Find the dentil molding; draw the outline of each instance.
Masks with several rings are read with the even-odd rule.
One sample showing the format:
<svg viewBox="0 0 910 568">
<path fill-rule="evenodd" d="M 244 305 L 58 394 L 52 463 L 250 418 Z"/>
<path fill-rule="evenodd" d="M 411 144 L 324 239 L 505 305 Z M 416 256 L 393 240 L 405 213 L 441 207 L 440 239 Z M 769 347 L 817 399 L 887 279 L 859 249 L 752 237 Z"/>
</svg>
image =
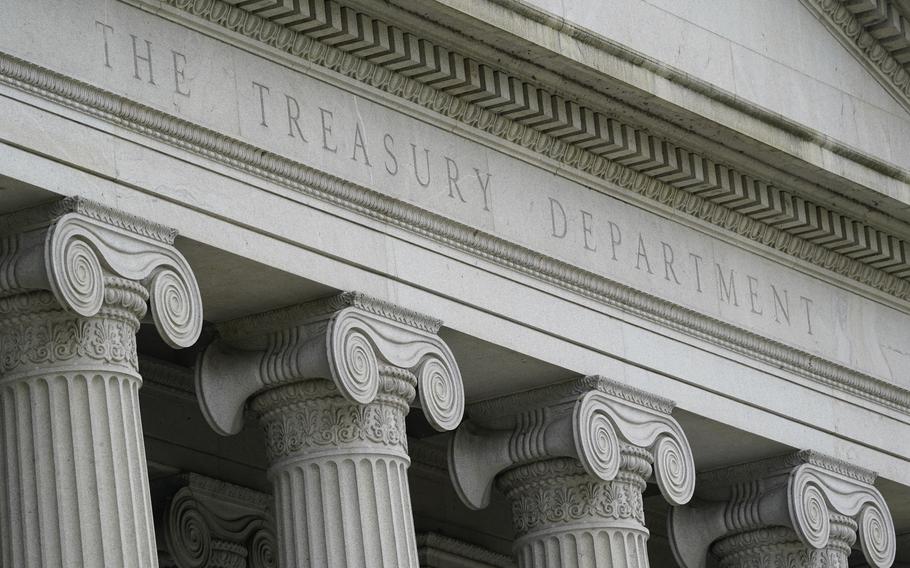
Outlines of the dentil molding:
<svg viewBox="0 0 910 568">
<path fill-rule="evenodd" d="M 875 474 L 839 460 L 809 450 L 736 467 L 699 474 L 699 495 L 690 505 L 673 508 L 669 520 L 669 538 L 677 561 L 685 568 L 701 568 L 712 550 L 725 566 L 747 566 L 736 562 L 759 558 L 764 554 L 776 558 L 802 558 L 812 562 L 797 565 L 844 566 L 857 531 L 862 550 L 869 566 L 888 568 L 893 564 L 896 552 L 895 530 L 889 509 L 881 495 L 874 487 Z"/>
</svg>

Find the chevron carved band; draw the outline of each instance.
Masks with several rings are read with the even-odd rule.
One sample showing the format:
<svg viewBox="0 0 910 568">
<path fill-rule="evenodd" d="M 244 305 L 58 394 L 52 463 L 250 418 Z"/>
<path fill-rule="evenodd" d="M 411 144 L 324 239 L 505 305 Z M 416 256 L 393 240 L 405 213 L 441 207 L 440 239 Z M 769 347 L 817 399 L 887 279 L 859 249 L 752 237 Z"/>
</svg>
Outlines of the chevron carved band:
<svg viewBox="0 0 910 568">
<path fill-rule="evenodd" d="M 209 0 L 205 2 L 167 1 L 175 5 L 261 39 L 291 31 L 383 68 L 544 134 L 561 143 L 616 163 L 711 203 L 880 271 L 903 282 L 866 282 L 901 296 L 910 295 L 910 243 L 843 214 L 801 198 L 792 191 L 745 174 L 568 99 L 549 92 L 515 76 L 421 38 L 332 0 Z M 777 245 L 792 254 L 795 244 Z"/>
</svg>

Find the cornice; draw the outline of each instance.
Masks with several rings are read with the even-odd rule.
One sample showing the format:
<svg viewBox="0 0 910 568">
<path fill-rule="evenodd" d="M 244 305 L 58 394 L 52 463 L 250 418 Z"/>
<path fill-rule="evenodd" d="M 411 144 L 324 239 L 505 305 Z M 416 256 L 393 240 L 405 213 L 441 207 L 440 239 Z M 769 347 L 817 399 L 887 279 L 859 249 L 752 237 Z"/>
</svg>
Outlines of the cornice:
<svg viewBox="0 0 910 568">
<path fill-rule="evenodd" d="M 292 190 L 412 232 L 526 274 L 655 323 L 719 345 L 737 353 L 892 408 L 910 413 L 910 392 L 882 380 L 661 299 L 452 220 L 319 171 L 267 151 L 25 61 L 0 53 L 0 81 L 259 177 Z M 297 34 L 289 35 L 277 46 L 309 57 L 347 75 L 370 80 L 373 85 L 416 102 L 445 102 L 436 108 L 486 131 L 507 135 L 513 141 L 556 157 L 569 155 L 573 163 L 587 164 L 587 171 L 634 192 L 657 198 L 661 203 L 682 210 L 793 255 L 869 285 L 904 300 L 910 299 L 910 283 L 765 225 L 762 231 L 758 222 L 621 166 L 577 149 L 567 153 L 568 146 L 443 93 L 436 99 L 429 99 L 432 89 L 362 61 Z"/>
<path fill-rule="evenodd" d="M 841 0 L 801 0 L 803 4 L 810 8 L 843 45 L 851 51 L 906 110 L 910 113 L 910 58 L 906 54 L 910 48 L 910 22 L 891 0 L 871 0 L 863 2 L 845 2 Z"/>
<path fill-rule="evenodd" d="M 618 120 L 597 109 L 588 108 L 502 70 L 452 51 L 333 0 L 324 0 L 325 11 L 303 4 L 285 7 L 269 2 L 258 3 L 254 13 L 217 1 L 162 0 L 168 4 L 234 32 L 408 100 L 529 149 L 741 235 L 910 300 L 910 244 L 858 220 L 801 198 L 794 192 L 750 176 Z M 862 275 L 866 268 L 880 276 Z M 316 30 L 312 37 L 303 30 Z M 295 22 L 285 28 L 281 22 Z"/>
</svg>

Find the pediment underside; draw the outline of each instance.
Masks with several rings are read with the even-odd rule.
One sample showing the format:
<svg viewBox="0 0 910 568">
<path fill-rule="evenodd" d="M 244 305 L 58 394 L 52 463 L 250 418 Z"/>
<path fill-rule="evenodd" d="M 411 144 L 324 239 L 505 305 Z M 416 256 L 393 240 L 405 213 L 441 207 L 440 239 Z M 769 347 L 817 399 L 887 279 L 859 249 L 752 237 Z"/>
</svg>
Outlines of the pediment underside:
<svg viewBox="0 0 910 568">
<path fill-rule="evenodd" d="M 819 19 L 834 36 L 865 68 L 872 77 L 910 114 L 910 3 L 906 0 L 801 0 Z"/>
</svg>

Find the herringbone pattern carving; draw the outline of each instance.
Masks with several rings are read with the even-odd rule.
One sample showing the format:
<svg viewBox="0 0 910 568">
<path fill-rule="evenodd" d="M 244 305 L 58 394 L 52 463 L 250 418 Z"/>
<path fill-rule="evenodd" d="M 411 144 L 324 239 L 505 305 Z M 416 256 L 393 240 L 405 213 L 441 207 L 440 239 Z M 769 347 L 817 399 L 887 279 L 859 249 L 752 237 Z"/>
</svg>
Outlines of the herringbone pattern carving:
<svg viewBox="0 0 910 568">
<path fill-rule="evenodd" d="M 548 92 L 507 73 L 454 52 L 331 0 L 226 0 L 230 4 L 377 64 L 573 145 L 616 162 L 688 192 L 903 279 L 910 278 L 910 244 L 842 214 L 806 200 L 789 191 L 737 171 L 570 100 Z M 889 45 L 900 46 L 908 39 L 908 24 L 890 6 L 890 0 L 855 0 L 846 3 L 870 19 L 886 13 L 876 29 Z M 910 48 L 906 49 L 905 60 L 910 59 Z"/>
</svg>

